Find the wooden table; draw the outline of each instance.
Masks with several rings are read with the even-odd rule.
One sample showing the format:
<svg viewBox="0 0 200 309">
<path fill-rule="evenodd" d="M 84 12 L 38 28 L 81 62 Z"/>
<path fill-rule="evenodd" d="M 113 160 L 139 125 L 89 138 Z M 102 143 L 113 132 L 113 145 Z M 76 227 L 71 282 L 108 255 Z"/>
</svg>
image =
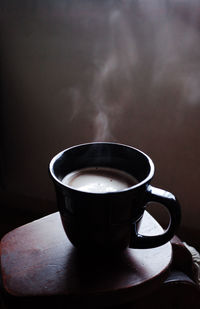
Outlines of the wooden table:
<svg viewBox="0 0 200 309">
<path fill-rule="evenodd" d="M 3 237 L 1 241 L 1 271 L 4 289 L 6 298 L 16 305 L 19 301 L 22 309 L 24 303 L 26 307 L 30 303 L 35 307 L 39 303 L 44 302 L 44 306 L 49 299 L 52 307 L 55 307 L 59 299 L 64 300 L 65 306 L 85 305 L 95 307 L 113 306 L 136 300 L 147 295 L 158 288 L 167 277 L 172 258 L 172 250 L 170 242 L 155 249 L 128 249 L 119 255 L 111 255 L 107 256 L 103 254 L 96 255 L 84 253 L 80 254 L 78 250 L 72 246 L 65 233 L 62 226 L 59 213 L 55 213 L 20 227 L 10 232 Z M 146 235 L 158 234 L 164 232 L 160 226 L 147 211 L 145 214 L 139 232 Z"/>
</svg>

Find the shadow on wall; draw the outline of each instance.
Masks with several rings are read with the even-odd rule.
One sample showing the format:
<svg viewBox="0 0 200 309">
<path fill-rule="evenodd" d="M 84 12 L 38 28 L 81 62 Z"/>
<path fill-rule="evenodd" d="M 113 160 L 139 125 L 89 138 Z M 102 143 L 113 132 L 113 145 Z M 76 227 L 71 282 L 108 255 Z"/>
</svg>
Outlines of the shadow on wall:
<svg viewBox="0 0 200 309">
<path fill-rule="evenodd" d="M 182 227 L 199 229 L 200 206 L 198 206 L 200 165 L 200 89 L 200 44 L 198 16 L 199 8 L 198 1 L 147 1 L 72 1 L 25 1 L 19 0 L 10 2 L 2 1 L 0 5 L 1 23 L 1 59 L 2 101 L 4 144 L 3 154 L 4 160 L 4 174 L 5 192 L 16 194 L 55 203 L 55 195 L 48 174 L 48 163 L 55 154 L 63 149 L 76 144 L 93 141 L 116 141 L 137 147 L 149 154 L 155 163 L 156 171 L 153 184 L 173 192 L 181 201 L 183 214 Z M 39 204 L 34 207 L 40 211 Z"/>
</svg>

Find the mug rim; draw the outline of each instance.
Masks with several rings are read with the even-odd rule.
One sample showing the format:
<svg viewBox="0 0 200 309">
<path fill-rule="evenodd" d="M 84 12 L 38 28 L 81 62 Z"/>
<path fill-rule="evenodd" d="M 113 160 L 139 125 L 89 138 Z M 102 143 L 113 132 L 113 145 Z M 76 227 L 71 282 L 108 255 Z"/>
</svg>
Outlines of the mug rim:
<svg viewBox="0 0 200 309">
<path fill-rule="evenodd" d="M 155 170 L 155 167 L 153 162 L 151 158 L 145 153 L 137 148 L 122 143 L 110 142 L 89 142 L 87 143 L 83 143 L 71 146 L 57 153 L 51 160 L 49 164 L 49 171 L 52 178 L 60 185 L 65 188 L 67 188 L 73 191 L 78 192 L 84 194 L 105 195 L 117 194 L 125 192 L 129 192 L 130 190 L 138 188 L 149 182 L 152 178 L 154 174 Z M 97 144 L 111 144 L 119 146 L 126 147 L 132 149 L 136 151 L 145 157 L 149 163 L 150 171 L 146 178 L 134 185 L 125 189 L 116 191 L 108 192 L 88 192 L 76 189 L 72 187 L 65 184 L 60 180 L 58 178 L 55 174 L 53 168 L 56 161 L 66 152 L 74 148 L 90 145 L 94 145 Z"/>
</svg>

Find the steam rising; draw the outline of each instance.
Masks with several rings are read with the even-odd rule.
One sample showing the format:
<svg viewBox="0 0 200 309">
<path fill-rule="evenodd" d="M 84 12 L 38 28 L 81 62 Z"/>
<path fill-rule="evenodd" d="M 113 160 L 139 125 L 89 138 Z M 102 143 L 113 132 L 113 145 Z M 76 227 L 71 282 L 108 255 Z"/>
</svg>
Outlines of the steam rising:
<svg viewBox="0 0 200 309">
<path fill-rule="evenodd" d="M 196 104 L 200 102 L 200 55 L 198 50 L 193 49 L 196 41 L 200 42 L 198 25 L 197 23 L 198 19 L 194 12 L 195 0 L 190 8 L 189 2 L 181 1 L 187 8 L 186 12 L 181 10 L 180 2 L 155 0 L 141 1 L 107 1 L 104 17 L 98 22 L 105 25 L 103 36 L 101 41 L 95 43 L 95 51 L 93 57 L 94 68 L 91 85 L 87 99 L 92 107 L 92 116 L 94 120 L 94 141 L 104 141 L 114 139 L 114 128 L 121 119 L 121 114 L 126 110 L 132 111 L 131 106 L 140 104 L 141 98 L 140 92 L 146 95 L 146 101 L 153 100 L 153 93 L 160 93 L 160 98 L 162 98 L 162 89 L 167 89 L 173 93 L 172 88 L 179 94 L 179 99 L 182 104 Z M 81 91 L 76 89 L 71 89 L 71 98 L 75 103 L 72 118 L 77 114 L 80 104 Z"/>
<path fill-rule="evenodd" d="M 116 9 L 109 13 L 109 28 L 110 32 L 108 38 L 107 51 L 104 62 L 100 64 L 94 78 L 94 83 L 92 87 L 91 98 L 96 107 L 96 112 L 95 121 L 97 130 L 96 133 L 95 140 L 106 140 L 114 138 L 111 132 L 110 124 L 119 116 L 124 103 L 126 104 L 128 98 L 132 93 L 132 78 L 131 76 L 133 68 L 137 61 L 137 51 L 134 39 L 126 22 L 121 12 L 117 9 Z"/>
</svg>

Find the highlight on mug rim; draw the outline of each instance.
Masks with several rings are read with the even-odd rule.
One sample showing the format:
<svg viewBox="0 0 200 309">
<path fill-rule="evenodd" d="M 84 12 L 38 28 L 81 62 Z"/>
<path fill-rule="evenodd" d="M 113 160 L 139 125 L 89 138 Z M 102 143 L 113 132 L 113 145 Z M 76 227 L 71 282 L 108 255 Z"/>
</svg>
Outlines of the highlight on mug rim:
<svg viewBox="0 0 200 309">
<path fill-rule="evenodd" d="M 74 145 L 63 150 L 56 154 L 51 160 L 49 164 L 49 171 L 53 179 L 63 187 L 69 188 L 71 190 L 85 194 L 103 195 L 116 194 L 129 191 L 136 188 L 140 187 L 149 181 L 150 181 L 153 176 L 155 171 L 155 167 L 153 162 L 151 158 L 146 154 L 142 151 L 132 146 L 120 143 L 112 142 L 87 142 L 89 143 L 85 143 Z M 149 172 L 147 176 L 142 180 L 132 186 L 126 188 L 122 190 L 115 191 L 109 192 L 88 192 L 74 188 L 68 185 L 63 183 L 55 174 L 54 169 L 54 165 L 57 160 L 66 152 L 72 150 L 76 148 L 80 148 L 86 146 L 99 145 L 97 144 L 108 145 L 115 145 L 121 147 L 129 148 L 141 154 L 147 161 L 149 165 Z"/>
</svg>

